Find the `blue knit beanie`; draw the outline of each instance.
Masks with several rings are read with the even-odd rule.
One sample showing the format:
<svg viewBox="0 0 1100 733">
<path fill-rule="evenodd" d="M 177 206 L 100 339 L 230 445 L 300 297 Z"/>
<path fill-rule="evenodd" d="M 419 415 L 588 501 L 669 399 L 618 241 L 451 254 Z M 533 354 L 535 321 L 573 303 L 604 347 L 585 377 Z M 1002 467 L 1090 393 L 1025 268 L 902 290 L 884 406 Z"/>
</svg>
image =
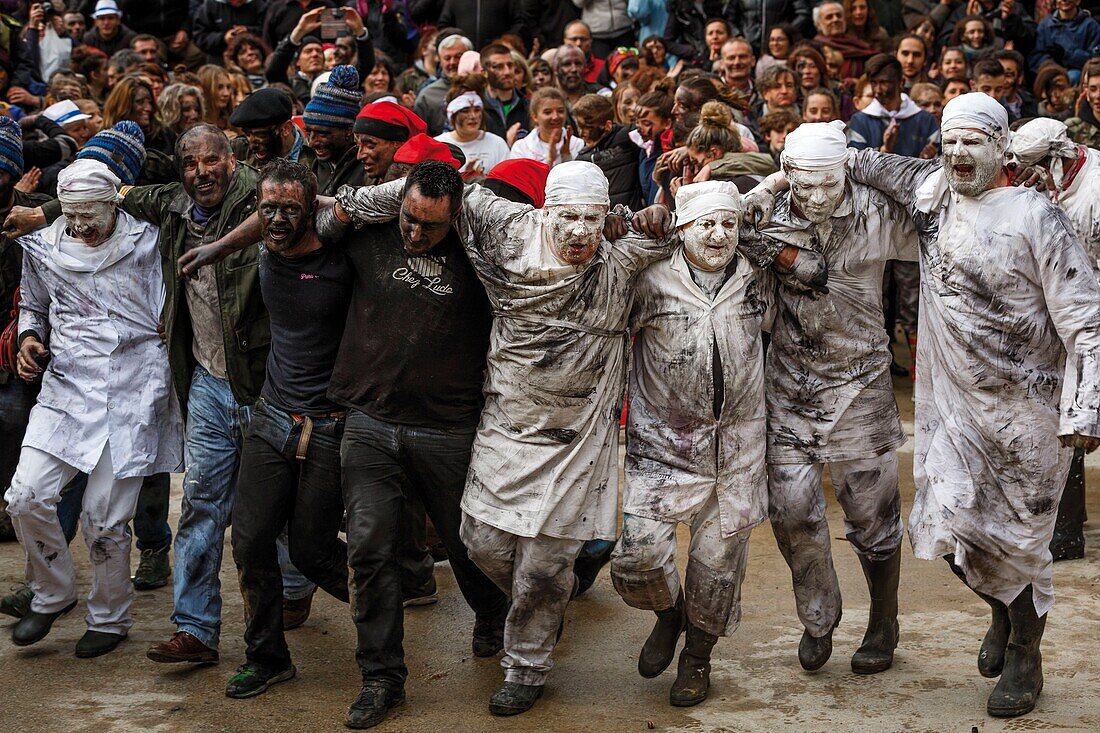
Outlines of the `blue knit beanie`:
<svg viewBox="0 0 1100 733">
<path fill-rule="evenodd" d="M 359 74 L 353 66 L 340 65 L 334 67 L 327 81 L 319 85 L 316 92 L 307 104 L 304 113 L 304 121 L 307 126 L 349 128 L 353 126 L 355 118 L 361 107 L 361 91 L 359 87 Z"/>
<path fill-rule="evenodd" d="M 144 135 L 137 123 L 129 120 L 122 120 L 112 127 L 101 131 L 91 138 L 77 154 L 76 159 L 91 159 L 103 162 L 120 180 L 125 185 L 134 185 L 140 173 L 145 161 Z"/>
<path fill-rule="evenodd" d="M 21 129 L 17 122 L 6 116 L 0 116 L 0 170 L 8 172 L 16 181 L 22 177 L 24 166 Z"/>
</svg>

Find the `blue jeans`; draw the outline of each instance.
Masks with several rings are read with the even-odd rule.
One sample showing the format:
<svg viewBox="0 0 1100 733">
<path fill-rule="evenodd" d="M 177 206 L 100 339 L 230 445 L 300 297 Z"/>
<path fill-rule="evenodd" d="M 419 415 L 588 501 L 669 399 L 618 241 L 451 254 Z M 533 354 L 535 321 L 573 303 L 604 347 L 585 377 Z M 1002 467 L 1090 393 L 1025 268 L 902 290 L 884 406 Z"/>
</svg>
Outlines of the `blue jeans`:
<svg viewBox="0 0 1100 733">
<path fill-rule="evenodd" d="M 185 446 L 185 472 L 181 514 L 175 539 L 174 610 L 171 620 L 177 629 L 191 634 L 208 646 L 216 647 L 219 639 L 221 620 L 220 572 L 223 553 L 225 531 L 230 519 L 244 433 L 250 418 L 251 408 L 237 404 L 227 380 L 216 378 L 199 365 L 194 371 L 189 394 Z M 312 592 L 312 584 L 288 564 L 283 564 L 284 587 L 300 593 L 305 586 Z"/>
</svg>

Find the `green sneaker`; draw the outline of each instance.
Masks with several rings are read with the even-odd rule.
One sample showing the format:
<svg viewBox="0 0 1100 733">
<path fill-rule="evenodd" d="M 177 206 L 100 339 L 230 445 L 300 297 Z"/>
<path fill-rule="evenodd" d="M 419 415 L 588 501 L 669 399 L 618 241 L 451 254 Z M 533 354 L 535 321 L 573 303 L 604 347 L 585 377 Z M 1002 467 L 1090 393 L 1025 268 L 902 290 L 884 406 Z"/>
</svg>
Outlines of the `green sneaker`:
<svg viewBox="0 0 1100 733">
<path fill-rule="evenodd" d="M 171 577 L 171 569 L 169 559 L 170 546 L 166 546 L 159 549 L 148 549 L 142 551 L 140 561 L 135 574 L 132 579 L 133 585 L 136 590 L 152 590 L 167 585 Z"/>
<path fill-rule="evenodd" d="M 13 592 L 6 596 L 0 597 L 0 613 L 21 619 L 30 609 L 31 603 L 34 596 L 33 592 L 28 585 L 24 585 L 17 587 L 13 587 Z"/>
<path fill-rule="evenodd" d="M 229 679 L 226 685 L 226 695 L 231 698 L 243 699 L 255 696 L 263 693 L 272 685 L 292 679 L 296 674 L 296 669 L 293 665 L 282 671 L 273 673 L 255 664 L 246 662 L 238 668 L 237 672 Z"/>
</svg>

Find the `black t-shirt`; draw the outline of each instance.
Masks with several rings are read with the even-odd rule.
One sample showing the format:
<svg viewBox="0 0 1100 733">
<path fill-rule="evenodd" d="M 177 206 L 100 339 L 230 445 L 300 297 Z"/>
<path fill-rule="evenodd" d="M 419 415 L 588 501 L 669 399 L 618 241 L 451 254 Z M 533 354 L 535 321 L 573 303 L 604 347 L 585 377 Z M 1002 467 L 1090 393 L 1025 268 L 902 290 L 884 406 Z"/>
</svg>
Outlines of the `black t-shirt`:
<svg viewBox="0 0 1100 733">
<path fill-rule="evenodd" d="M 352 291 L 352 274 L 343 242 L 325 245 L 320 249 L 298 258 L 286 258 L 263 249 L 259 261 L 259 275 L 262 295 L 270 315 L 271 345 L 267 362 L 267 374 L 261 397 L 287 412 L 316 416 L 341 409 L 326 396 L 343 333 Z"/>
<path fill-rule="evenodd" d="M 348 232 L 347 254 L 354 272 L 354 287 L 343 340 L 332 376 L 329 396 L 336 402 L 388 422 L 434 428 L 476 427 L 484 401 L 482 392 L 492 316 L 487 296 L 454 230 L 425 256 L 410 256 L 403 247 L 396 220 Z"/>
</svg>

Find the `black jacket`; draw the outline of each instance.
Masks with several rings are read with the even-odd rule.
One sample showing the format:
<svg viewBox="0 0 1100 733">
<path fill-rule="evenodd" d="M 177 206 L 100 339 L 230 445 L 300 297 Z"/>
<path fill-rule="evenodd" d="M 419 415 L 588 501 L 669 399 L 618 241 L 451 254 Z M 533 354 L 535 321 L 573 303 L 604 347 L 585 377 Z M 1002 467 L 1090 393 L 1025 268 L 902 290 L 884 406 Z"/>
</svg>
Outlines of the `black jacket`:
<svg viewBox="0 0 1100 733">
<path fill-rule="evenodd" d="M 534 37 L 538 37 L 542 51 L 559 46 L 563 43 L 564 29 L 571 22 L 580 18 L 581 10 L 570 0 L 559 0 L 555 3 L 544 0 L 519 0 L 525 33 L 524 39 L 529 45 Z"/>
<path fill-rule="evenodd" d="M 643 197 L 639 175 L 639 148 L 629 137 L 629 133 L 632 128 L 615 124 L 608 135 L 593 147 L 585 147 L 577 155 L 575 159 L 594 163 L 603 171 L 608 181 L 611 206 L 623 204 L 636 211 L 644 206 Z"/>
<path fill-rule="evenodd" d="M 737 0 L 730 2 L 723 0 L 704 0 L 704 11 L 701 15 L 692 0 L 669 0 L 669 13 L 664 35 L 664 40 L 668 53 L 684 59 L 686 63 L 700 64 L 708 60 L 709 52 L 705 43 L 705 30 L 706 20 L 712 18 L 725 18 L 733 27 L 737 25 L 731 5 L 737 5 Z"/>
<path fill-rule="evenodd" d="M 122 15 L 122 22 L 136 33 L 146 33 L 162 38 L 172 36 L 181 29 L 192 33 L 192 20 L 188 3 L 183 0 L 116 0 Z M 97 0 L 82 0 L 78 8 L 88 19 L 92 16 Z M 55 7 L 66 4 L 54 2 Z"/>
<path fill-rule="evenodd" d="M 514 124 L 519 123 L 522 130 L 530 128 L 529 111 L 529 99 L 517 90 L 513 93 L 519 97 L 506 116 L 500 101 L 492 97 L 486 97 L 485 118 L 485 125 L 488 132 L 498 135 L 501 139 L 506 139 L 507 130 Z"/>
<path fill-rule="evenodd" d="M 455 27 L 462 28 L 475 49 L 479 49 L 505 33 L 523 34 L 523 25 L 518 0 L 446 0 L 437 22 L 438 27 Z"/>
<path fill-rule="evenodd" d="M 275 49 L 282 39 L 289 35 L 305 12 L 320 7 L 335 8 L 338 4 L 332 0 L 311 0 L 304 10 L 297 0 L 272 0 L 268 8 L 262 31 L 263 38 L 268 44 L 270 48 Z"/>
<path fill-rule="evenodd" d="M 766 47 L 767 35 L 771 28 L 781 23 L 789 23 L 805 36 L 813 36 L 812 8 L 811 0 L 730 0 L 728 7 L 730 15 L 733 19 L 734 36 L 741 35 L 751 43 L 756 53 L 760 53 L 762 45 Z"/>
<path fill-rule="evenodd" d="M 244 26 L 253 34 L 260 36 L 268 6 L 267 0 L 252 0 L 247 4 L 240 7 L 234 7 L 220 0 L 204 0 L 193 21 L 193 40 L 200 49 L 210 56 L 220 60 L 227 47 L 224 37 L 226 32 L 236 26 Z"/>
</svg>

